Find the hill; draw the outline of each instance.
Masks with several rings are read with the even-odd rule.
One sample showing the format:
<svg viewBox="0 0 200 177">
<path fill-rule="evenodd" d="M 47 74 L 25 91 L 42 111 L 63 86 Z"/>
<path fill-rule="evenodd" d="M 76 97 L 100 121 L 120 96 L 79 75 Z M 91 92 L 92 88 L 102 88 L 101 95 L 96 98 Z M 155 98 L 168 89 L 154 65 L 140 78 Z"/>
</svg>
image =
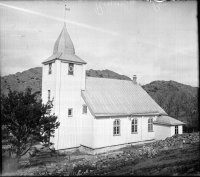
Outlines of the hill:
<svg viewBox="0 0 200 177">
<path fill-rule="evenodd" d="M 24 91 L 27 87 L 31 87 L 33 92 L 42 90 L 41 89 L 42 83 L 42 67 L 35 67 L 37 68 L 32 68 L 28 70 L 21 72 L 23 73 L 18 72 L 15 74 L 11 74 L 7 76 L 1 77 L 1 93 L 7 94 L 8 92 L 8 88 L 11 88 L 11 90 L 22 91 Z"/>
<path fill-rule="evenodd" d="M 33 92 L 37 91 L 41 91 L 42 81 L 42 67 L 35 67 L 37 68 L 32 68 L 28 70 L 21 72 L 23 73 L 18 72 L 15 74 L 11 74 L 7 76 L 1 77 L 1 93 L 7 94 L 8 93 L 8 89 L 10 86 L 11 90 L 22 91 L 24 91 L 27 87 L 31 87 Z M 91 70 L 86 70 L 86 76 L 90 77 L 94 77 L 111 78 L 123 80 L 131 80 L 130 78 L 124 75 L 121 75 L 112 71 L 108 70 L 95 70 L 89 69 Z"/>
<path fill-rule="evenodd" d="M 198 88 L 197 87 L 193 87 L 188 85 L 186 85 L 173 81 L 169 80 L 171 81 L 154 81 L 149 84 L 142 86 L 143 88 L 150 96 L 156 100 L 159 95 L 167 96 L 167 95 L 171 94 L 175 94 L 179 93 L 180 94 L 184 94 L 189 97 L 197 97 Z"/>
<path fill-rule="evenodd" d="M 31 87 L 33 90 L 33 92 L 42 90 L 41 89 L 42 83 L 42 67 L 37 67 L 27 70 L 22 72 L 22 73 L 18 72 L 15 74 L 11 74 L 7 76 L 1 77 L 1 93 L 2 93 L 8 94 L 8 90 L 9 86 L 12 90 L 23 91 L 24 91 L 26 87 Z M 182 84 L 174 81 L 154 81 L 149 84 L 148 84 L 142 86 L 145 91 L 155 100 L 157 101 L 158 96 L 163 95 L 165 96 L 173 94 L 182 93 L 186 95 L 188 96 L 186 97 L 197 97 L 198 88 L 187 85 Z M 89 69 L 91 70 L 86 70 L 86 76 L 90 77 L 94 77 L 111 78 L 123 80 L 131 80 L 130 78 L 124 75 L 121 75 L 112 71 L 105 69 L 107 70 L 95 70 Z"/>
<path fill-rule="evenodd" d="M 145 91 L 167 112 L 169 116 L 173 117 L 180 120 L 194 125 L 198 124 L 198 87 L 194 87 L 187 85 L 182 84 L 174 81 L 154 81 L 150 83 L 142 86 Z M 23 91 L 28 87 L 31 87 L 33 92 L 37 91 L 41 91 L 42 81 L 42 67 L 35 67 L 37 68 L 32 68 L 21 73 L 12 74 L 7 76 L 1 77 L 1 93 L 8 94 L 8 88 L 11 88 L 12 90 Z M 131 80 L 130 78 L 124 75 L 119 74 L 109 70 L 93 70 L 91 69 L 86 71 L 86 77 L 94 77 L 111 78 L 123 80 Z"/>
<path fill-rule="evenodd" d="M 130 78 L 124 75 L 119 75 L 119 74 L 112 71 L 105 69 L 107 70 L 101 70 L 103 71 L 99 70 L 94 70 L 90 69 L 89 72 L 87 69 L 86 72 L 86 76 L 91 77 L 95 77 L 110 78 L 122 80 L 131 80 Z"/>
</svg>

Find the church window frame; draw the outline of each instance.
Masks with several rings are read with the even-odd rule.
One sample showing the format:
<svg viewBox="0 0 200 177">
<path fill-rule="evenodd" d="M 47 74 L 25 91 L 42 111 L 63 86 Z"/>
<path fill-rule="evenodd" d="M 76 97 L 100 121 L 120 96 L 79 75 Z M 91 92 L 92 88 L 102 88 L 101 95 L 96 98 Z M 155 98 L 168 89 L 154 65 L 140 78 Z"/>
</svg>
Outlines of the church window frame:
<svg viewBox="0 0 200 177">
<path fill-rule="evenodd" d="M 49 69 L 48 73 L 49 75 L 52 74 L 52 63 L 49 63 Z"/>
<path fill-rule="evenodd" d="M 138 119 L 137 118 L 133 118 L 131 122 L 131 133 L 134 134 L 138 133 Z"/>
<path fill-rule="evenodd" d="M 175 134 L 178 134 L 178 125 L 176 125 L 175 128 Z"/>
<path fill-rule="evenodd" d="M 84 104 L 82 108 L 83 108 L 82 111 L 83 114 L 87 114 L 87 105 Z"/>
<path fill-rule="evenodd" d="M 113 122 L 113 135 L 116 136 L 120 136 L 120 132 L 121 134 L 120 130 L 121 132 L 120 127 L 120 119 L 115 119 Z"/>
<path fill-rule="evenodd" d="M 51 91 L 52 90 L 48 90 L 48 101 L 50 101 Z"/>
<path fill-rule="evenodd" d="M 68 66 L 68 75 L 74 75 L 74 63 L 69 63 Z"/>
<path fill-rule="evenodd" d="M 153 132 L 153 118 L 149 118 L 148 121 L 148 132 Z"/>
<path fill-rule="evenodd" d="M 68 117 L 73 117 L 73 108 L 68 108 Z"/>
</svg>

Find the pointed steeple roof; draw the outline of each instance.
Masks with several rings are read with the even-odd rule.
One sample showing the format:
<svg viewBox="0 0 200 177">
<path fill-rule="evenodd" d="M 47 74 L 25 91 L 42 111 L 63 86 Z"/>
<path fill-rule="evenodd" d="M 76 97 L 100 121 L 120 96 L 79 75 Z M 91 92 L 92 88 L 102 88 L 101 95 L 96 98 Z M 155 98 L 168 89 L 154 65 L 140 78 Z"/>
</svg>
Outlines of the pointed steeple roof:
<svg viewBox="0 0 200 177">
<path fill-rule="evenodd" d="M 75 53 L 75 51 L 74 46 L 70 37 L 66 28 L 66 24 L 65 22 L 62 30 L 54 46 L 53 54 L 57 54 L 61 52 L 64 54 L 70 54 L 74 55 Z"/>
<path fill-rule="evenodd" d="M 53 53 L 53 55 L 48 58 L 44 61 L 43 60 L 42 64 L 47 64 L 51 62 L 53 62 L 58 59 L 61 60 L 76 63 L 82 64 L 86 64 L 86 62 L 77 56 L 75 55 L 75 51 L 74 46 L 70 37 L 67 31 L 66 27 L 66 23 L 65 22 L 62 30 L 58 38 L 55 43 Z"/>
</svg>

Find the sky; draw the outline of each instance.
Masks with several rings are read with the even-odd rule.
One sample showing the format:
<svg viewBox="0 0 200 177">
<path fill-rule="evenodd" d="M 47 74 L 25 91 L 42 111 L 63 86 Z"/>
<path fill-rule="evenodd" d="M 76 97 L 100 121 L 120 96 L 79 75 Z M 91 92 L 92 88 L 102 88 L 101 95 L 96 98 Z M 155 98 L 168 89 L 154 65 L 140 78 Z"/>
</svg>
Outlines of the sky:
<svg viewBox="0 0 200 177">
<path fill-rule="evenodd" d="M 54 45 L 63 27 L 64 21 L 64 14 L 65 4 L 71 10 L 66 12 L 66 26 L 75 48 L 76 55 L 87 62 L 86 69 L 103 70 L 107 69 L 132 78 L 133 75 L 137 75 L 137 80 L 142 86 L 156 80 L 162 80 L 167 81 L 171 80 L 196 87 L 199 86 L 198 49 L 197 6 L 197 1 L 183 1 L 157 2 L 152 0 L 148 1 L 43 1 L 37 0 L 35 1 L 0 1 L 0 58 L 1 76 L 22 72 L 31 68 L 38 67 L 42 67 L 42 62 L 52 55 Z"/>
</svg>

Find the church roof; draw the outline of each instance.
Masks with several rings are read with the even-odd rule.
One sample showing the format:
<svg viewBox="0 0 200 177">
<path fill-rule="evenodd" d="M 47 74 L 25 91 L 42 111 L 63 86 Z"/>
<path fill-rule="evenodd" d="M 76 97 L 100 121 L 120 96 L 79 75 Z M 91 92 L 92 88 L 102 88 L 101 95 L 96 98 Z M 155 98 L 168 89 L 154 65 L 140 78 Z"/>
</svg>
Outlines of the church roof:
<svg viewBox="0 0 200 177">
<path fill-rule="evenodd" d="M 57 53 L 59 54 L 54 54 L 48 58 L 44 61 L 41 63 L 46 64 L 52 62 L 57 59 L 64 61 L 67 61 L 75 63 L 79 63 L 86 64 L 86 62 L 74 54 L 73 56 L 73 54 L 69 54 L 61 52 Z"/>
<path fill-rule="evenodd" d="M 153 123 L 157 124 L 172 125 L 179 125 L 186 124 L 178 120 L 168 116 L 159 116 Z"/>
<path fill-rule="evenodd" d="M 96 117 L 107 116 L 111 117 L 112 116 L 119 116 L 142 115 L 167 115 L 165 111 L 142 89 L 138 84 L 134 84 L 133 81 L 121 80 L 104 78 L 88 77 L 86 79 L 86 90 L 82 92 L 82 96 L 84 100 L 88 106 L 92 114 Z"/>
<path fill-rule="evenodd" d="M 75 51 L 74 46 L 72 42 L 70 37 L 66 28 L 66 24 L 65 22 L 62 30 L 54 46 L 53 54 L 58 54 L 56 53 L 63 52 L 64 54 L 68 53 L 66 54 L 75 54 Z"/>
<path fill-rule="evenodd" d="M 48 58 L 43 62 L 41 63 L 46 64 L 52 62 L 57 59 L 64 60 L 62 61 L 67 61 L 75 63 L 79 63 L 86 64 L 86 62 L 75 55 L 75 51 L 74 46 L 70 37 L 67 31 L 66 27 L 66 23 L 65 22 L 62 30 L 58 38 L 55 43 L 53 53 L 53 55 Z"/>
</svg>

